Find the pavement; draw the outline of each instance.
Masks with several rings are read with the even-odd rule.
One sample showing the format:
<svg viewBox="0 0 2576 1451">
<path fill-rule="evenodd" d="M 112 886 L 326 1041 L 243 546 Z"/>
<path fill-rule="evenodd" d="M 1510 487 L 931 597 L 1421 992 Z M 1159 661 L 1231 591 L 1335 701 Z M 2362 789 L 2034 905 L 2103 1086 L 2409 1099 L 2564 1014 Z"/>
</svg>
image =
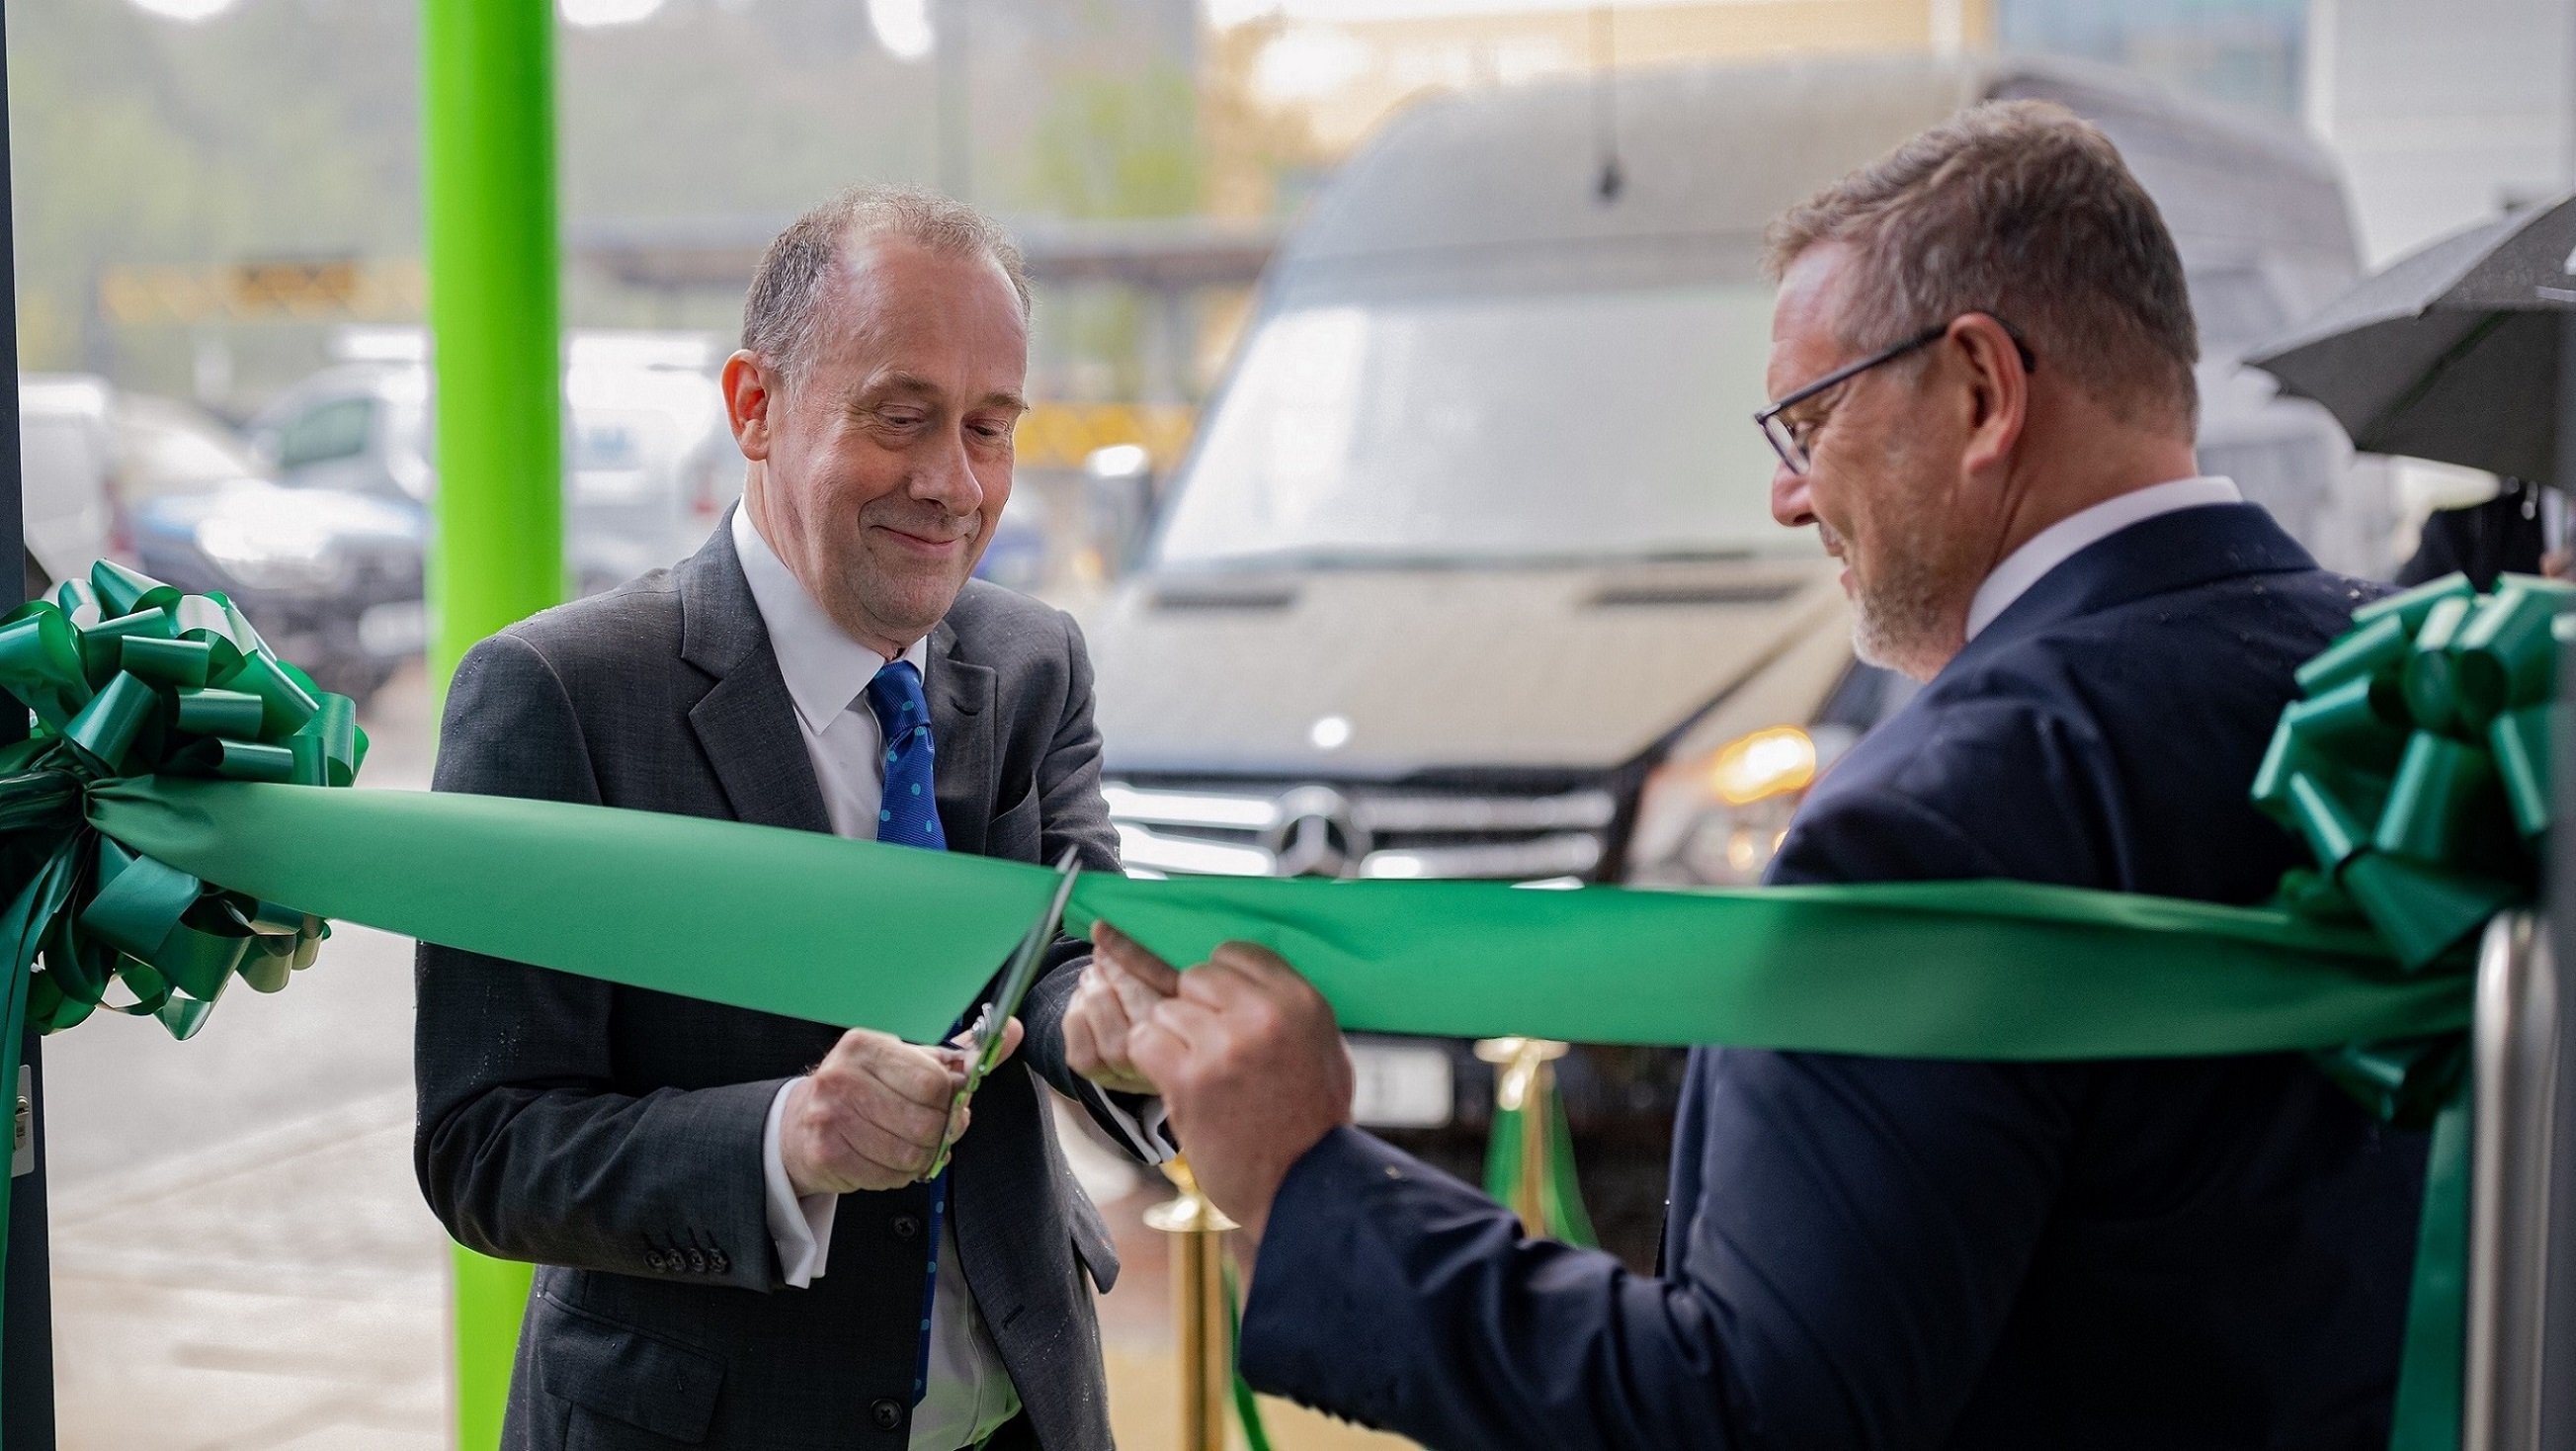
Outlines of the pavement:
<svg viewBox="0 0 2576 1451">
<path fill-rule="evenodd" d="M 447 1240 L 420 1200 L 410 1166 L 411 941 L 345 925 L 283 993 L 265 997 L 236 989 L 192 1042 L 173 1043 L 155 1021 L 101 1015 L 44 1045 L 59 1445 L 67 1451 L 337 1451 L 342 1448 L 430 1451 L 448 1446 Z M 1139 1216 L 1167 1194 L 1158 1179 L 1109 1152 L 1068 1112 L 1065 1139 L 1076 1170 L 1116 1231 L 1127 1272 L 1101 1307 L 1116 1439 L 1131 1451 L 1178 1451 L 1166 1247 Z M 413 670 L 369 704 L 368 787 L 426 786 L 432 730 L 426 683 Z M 1264 1401 L 1273 1445 L 1281 1451 L 1372 1451 L 1404 1445 L 1277 1402 Z"/>
</svg>

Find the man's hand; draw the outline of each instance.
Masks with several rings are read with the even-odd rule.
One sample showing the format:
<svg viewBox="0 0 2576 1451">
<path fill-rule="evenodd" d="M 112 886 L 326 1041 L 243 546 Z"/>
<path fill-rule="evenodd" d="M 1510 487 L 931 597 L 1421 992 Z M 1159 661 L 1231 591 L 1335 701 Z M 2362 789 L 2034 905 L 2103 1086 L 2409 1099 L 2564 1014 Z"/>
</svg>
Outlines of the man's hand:
<svg viewBox="0 0 2576 1451">
<path fill-rule="evenodd" d="M 1177 989 L 1131 1026 L 1127 1041 L 1134 1062 L 1161 1093 L 1202 1190 L 1256 1240 L 1278 1189 L 1293 1163 L 1334 1128 L 1351 1122 L 1354 1081 L 1350 1059 L 1328 1004 L 1287 962 L 1265 948 L 1237 941 L 1219 946 L 1208 963 L 1180 975 Z M 1140 947 L 1107 959 L 1121 972 Z"/>
<path fill-rule="evenodd" d="M 1062 1036 L 1068 1067 L 1089 1081 L 1112 1091 L 1151 1094 L 1156 1087 L 1134 1063 L 1129 1042 L 1135 1025 L 1179 989 L 1180 975 L 1162 960 L 1103 921 L 1093 927 L 1094 960 L 1085 966 L 1062 1020 Z"/>
<path fill-rule="evenodd" d="M 964 1134 L 971 1115 L 963 1104 L 950 1111 L 967 1071 L 962 1049 L 922 1047 L 873 1030 L 854 1029 L 844 1034 L 823 1062 L 789 1092 L 780 1127 L 780 1152 L 791 1187 L 798 1196 L 899 1188 L 927 1174 L 943 1142 Z M 1016 1047 L 1021 1026 L 1015 1018 L 1006 1027 L 1006 1045 Z"/>
</svg>

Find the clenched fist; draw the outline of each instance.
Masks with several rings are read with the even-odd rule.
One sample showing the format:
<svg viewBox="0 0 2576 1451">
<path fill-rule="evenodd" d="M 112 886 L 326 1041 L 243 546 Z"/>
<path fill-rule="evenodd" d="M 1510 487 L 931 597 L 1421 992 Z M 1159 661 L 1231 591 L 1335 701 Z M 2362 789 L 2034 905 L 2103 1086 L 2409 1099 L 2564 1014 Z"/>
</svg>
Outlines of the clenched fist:
<svg viewBox="0 0 2576 1451">
<path fill-rule="evenodd" d="M 971 1116 L 966 1106 L 951 1107 L 968 1071 L 964 1050 L 956 1047 L 925 1047 L 873 1030 L 855 1029 L 846 1032 L 819 1066 L 789 1092 L 780 1125 L 781 1158 L 793 1191 L 799 1196 L 885 1190 L 915 1182 L 928 1172 L 944 1142 L 963 1136 Z M 1005 1056 L 1018 1046 L 1023 1027 L 1016 1018 L 1006 1024 Z"/>
<path fill-rule="evenodd" d="M 1172 1124 L 1207 1195 L 1257 1241 L 1279 1187 L 1297 1160 L 1335 1128 L 1353 1122 L 1353 1068 L 1330 1006 L 1288 962 L 1259 945 L 1231 941 L 1218 947 L 1206 963 L 1174 976 L 1172 989 L 1132 1021 L 1127 1043 L 1135 1065 L 1162 1094 Z M 1113 932 L 1094 932 L 1100 961 L 1148 993 L 1173 970 L 1145 948 Z"/>
</svg>

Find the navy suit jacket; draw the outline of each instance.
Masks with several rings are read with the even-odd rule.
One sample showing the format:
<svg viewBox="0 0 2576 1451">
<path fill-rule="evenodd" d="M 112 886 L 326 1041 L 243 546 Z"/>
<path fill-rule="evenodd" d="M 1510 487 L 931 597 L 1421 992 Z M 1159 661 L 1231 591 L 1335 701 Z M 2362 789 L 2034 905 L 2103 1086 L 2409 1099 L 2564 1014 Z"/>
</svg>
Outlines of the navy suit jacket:
<svg viewBox="0 0 2576 1451">
<path fill-rule="evenodd" d="M 1271 1212 L 1243 1328 L 1243 1370 L 1255 1385 L 1445 1448 L 2183 1448 L 2385 1446 L 2422 1175 L 2423 1137 L 2380 1127 L 2298 1056 L 2012 1065 L 1696 1049 L 1676 1121 L 1664 1278 L 1635 1276 L 1611 1256 L 1528 1238 L 1486 1197 L 1356 1130 L 1337 1130 L 1294 1166 Z M 2249 904 L 2298 859 L 2293 842 L 2247 804 L 2248 787 L 2300 663 L 2326 645 L 2375 587 L 2324 572 L 2257 507 L 2222 504 L 2161 515 L 2097 542 L 2043 578 L 1822 781 L 1802 808 L 1771 875 L 1780 883 L 2013 878 Z"/>
</svg>

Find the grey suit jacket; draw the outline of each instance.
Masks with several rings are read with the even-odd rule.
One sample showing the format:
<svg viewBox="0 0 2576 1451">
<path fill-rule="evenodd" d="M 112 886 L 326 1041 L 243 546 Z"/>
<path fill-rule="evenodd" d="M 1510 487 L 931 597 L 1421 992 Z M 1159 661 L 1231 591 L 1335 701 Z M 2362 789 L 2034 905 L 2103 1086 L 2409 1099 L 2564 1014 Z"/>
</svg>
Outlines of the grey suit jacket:
<svg viewBox="0 0 2576 1451">
<path fill-rule="evenodd" d="M 427 1201 L 455 1239 L 480 1252 L 541 1265 L 517 1350 L 504 1444 L 515 1451 L 641 1451 L 678 1446 L 891 1451 L 907 1444 L 929 1208 L 923 1187 L 843 1198 L 823 1278 L 786 1290 L 767 1228 L 760 1150 L 767 1109 L 781 1084 L 820 1061 L 839 1036 L 829 1027 L 593 981 L 427 944 L 418 953 L 416 1170 Z M 826 812 L 780 671 L 724 526 L 693 558 L 617 590 L 543 613 L 475 646 L 456 671 L 443 724 L 436 789 L 590 803 L 828 831 Z M 1025 1047 L 983 1084 L 953 1161 L 951 1213 L 970 1286 L 1026 1407 L 998 1443 L 1099 1451 L 1111 1447 L 1092 1290 L 1113 1283 L 1117 1265 L 1097 1213 L 1067 1172 L 1035 1071 L 1098 1108 L 1096 1094 L 1065 1071 L 1059 1027 L 1085 949 L 1064 940 L 1024 1009 Z M 937 804 L 951 849 L 1036 862 L 1077 846 L 1086 868 L 1116 869 L 1115 840 L 1101 796 L 1089 663 L 1077 629 L 1060 611 L 973 581 L 932 636 L 928 684 L 938 758 Z"/>
</svg>

